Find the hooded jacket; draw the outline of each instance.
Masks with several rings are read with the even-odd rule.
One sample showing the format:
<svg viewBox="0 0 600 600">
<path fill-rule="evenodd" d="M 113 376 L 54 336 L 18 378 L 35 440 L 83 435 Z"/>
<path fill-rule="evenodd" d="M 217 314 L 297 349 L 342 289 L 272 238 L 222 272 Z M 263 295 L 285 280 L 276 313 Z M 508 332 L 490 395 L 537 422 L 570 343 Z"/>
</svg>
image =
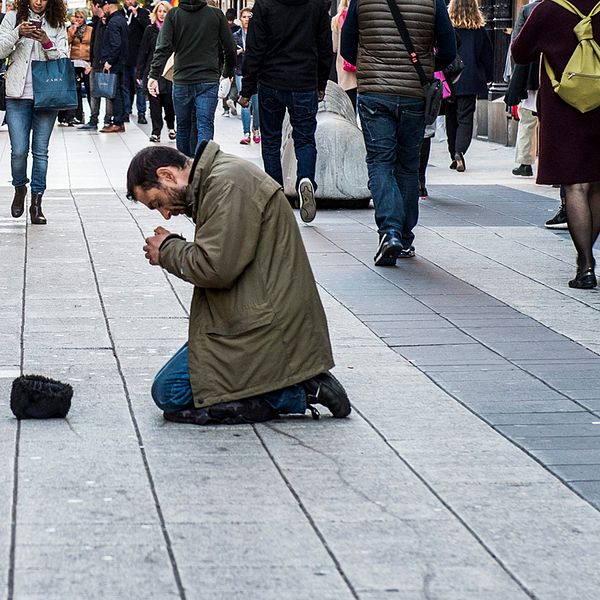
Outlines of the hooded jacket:
<svg viewBox="0 0 600 600">
<path fill-rule="evenodd" d="M 169 272 L 195 286 L 190 312 L 188 365 L 195 406 L 202 407 L 250 397 L 299 383 L 330 369 L 333 362 L 326 319 L 300 233 L 290 205 L 280 186 L 253 164 L 222 152 L 212 140 L 207 144 L 192 173 L 186 194 L 196 226 L 194 242 L 188 242 L 178 236 L 167 237 L 160 249 L 160 265 Z"/>
<path fill-rule="evenodd" d="M 150 78 L 158 80 L 169 57 L 174 53 L 173 83 L 180 84 L 214 83 L 219 81 L 221 74 L 221 57 L 224 53 L 223 77 L 233 76 L 236 59 L 236 48 L 224 14 L 218 9 L 207 5 L 206 0 L 180 0 L 178 7 L 171 9 L 167 13 L 159 34 L 149 74 Z"/>
<path fill-rule="evenodd" d="M 333 58 L 330 20 L 325 0 L 256 0 L 249 25 L 243 69 L 242 96 L 251 97 L 257 90 L 258 83 L 274 89 L 293 91 L 325 90 Z"/>
</svg>

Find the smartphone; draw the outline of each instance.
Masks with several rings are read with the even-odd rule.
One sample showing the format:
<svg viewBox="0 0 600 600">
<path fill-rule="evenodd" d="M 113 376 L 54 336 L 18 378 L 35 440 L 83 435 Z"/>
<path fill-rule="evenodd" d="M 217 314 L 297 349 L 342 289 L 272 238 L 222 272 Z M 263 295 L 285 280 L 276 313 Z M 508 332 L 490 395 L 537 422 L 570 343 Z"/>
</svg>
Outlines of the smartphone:
<svg viewBox="0 0 600 600">
<path fill-rule="evenodd" d="M 40 20 L 30 20 L 29 23 L 34 27 L 37 29 L 41 29 L 42 25 L 42 21 Z"/>
</svg>

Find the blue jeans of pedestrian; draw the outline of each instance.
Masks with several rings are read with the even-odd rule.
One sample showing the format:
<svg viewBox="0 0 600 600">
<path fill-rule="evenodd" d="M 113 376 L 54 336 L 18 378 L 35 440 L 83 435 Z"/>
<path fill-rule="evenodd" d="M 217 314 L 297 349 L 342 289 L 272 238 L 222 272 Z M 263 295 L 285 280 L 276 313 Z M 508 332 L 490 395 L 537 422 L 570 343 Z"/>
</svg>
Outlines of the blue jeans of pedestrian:
<svg viewBox="0 0 600 600">
<path fill-rule="evenodd" d="M 212 140 L 214 135 L 214 116 L 218 101 L 218 83 L 181 84 L 173 84 L 173 100 L 176 117 L 177 130 L 176 145 L 178 150 L 190 157 L 194 156 L 202 140 Z M 192 112 L 195 107 L 197 131 L 197 142 L 194 148 L 191 143 L 192 123 Z"/>
<path fill-rule="evenodd" d="M 127 87 L 126 75 L 124 71 L 120 70 L 121 71 L 113 71 L 117 76 L 116 94 L 112 100 L 113 124 L 121 126 L 124 124 L 126 115 Z"/>
<path fill-rule="evenodd" d="M 244 134 L 250 134 L 251 124 L 251 115 L 252 117 L 252 130 L 259 130 L 260 128 L 259 101 L 258 94 L 254 94 L 250 99 L 250 103 L 249 107 L 242 108 L 241 113 L 241 117 Z M 235 75 L 236 86 L 238 90 L 242 89 L 242 75 Z"/>
<path fill-rule="evenodd" d="M 58 110 L 34 110 L 34 100 L 22 99 L 6 99 L 6 120 L 8 127 L 11 146 L 11 158 L 12 186 L 17 187 L 26 185 L 29 181 L 27 174 L 27 161 L 30 149 L 33 157 L 31 177 L 31 193 L 43 193 L 46 188 L 46 179 L 48 167 L 48 149 L 50 137 L 58 114 Z"/>
<path fill-rule="evenodd" d="M 185 344 L 162 368 L 157 374 L 154 380 L 151 392 L 153 400 L 160 409 L 168 413 L 194 408 L 188 365 L 188 345 Z M 301 414 L 305 413 L 307 407 L 306 394 L 303 387 L 299 385 L 293 385 L 282 389 L 262 394 L 261 398 L 281 414 L 297 413 Z"/>
<path fill-rule="evenodd" d="M 419 189 L 418 176 L 420 149 L 424 133 L 424 103 L 422 99 L 391 95 L 366 93 L 358 95 L 358 107 L 361 120 L 367 153 L 367 164 L 370 190 L 374 201 L 376 223 L 380 234 L 395 232 L 399 237 L 404 247 L 409 248 L 414 239 L 413 230 L 418 220 L 418 199 Z"/>
<path fill-rule="evenodd" d="M 315 138 L 315 133 L 317 125 L 316 116 L 318 109 L 318 99 L 316 91 L 289 91 L 273 89 L 263 85 L 259 85 L 259 109 L 261 128 L 263 162 L 266 173 L 283 186 L 283 175 L 280 155 L 282 138 L 282 129 L 286 108 L 289 114 L 297 162 L 297 170 L 296 189 L 300 180 L 304 178 L 309 178 L 316 190 L 315 176 L 317 152 Z"/>
<path fill-rule="evenodd" d="M 133 100 L 135 94 L 137 114 L 138 116 L 146 114 L 146 97 L 144 93 L 144 88 L 143 84 L 138 84 L 136 77 L 136 66 L 124 66 L 125 82 L 125 110 L 126 114 L 131 114 L 133 109 Z"/>
</svg>

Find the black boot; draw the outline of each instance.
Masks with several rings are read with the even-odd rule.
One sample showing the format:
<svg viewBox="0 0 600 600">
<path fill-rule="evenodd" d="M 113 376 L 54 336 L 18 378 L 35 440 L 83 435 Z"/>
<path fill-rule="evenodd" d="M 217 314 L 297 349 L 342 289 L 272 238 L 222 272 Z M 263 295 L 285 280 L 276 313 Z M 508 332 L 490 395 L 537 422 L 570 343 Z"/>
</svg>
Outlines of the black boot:
<svg viewBox="0 0 600 600">
<path fill-rule="evenodd" d="M 41 205 L 43 193 L 32 193 L 31 198 L 30 215 L 32 224 L 38 224 L 42 225 L 47 223 L 46 219 L 42 212 Z"/>
<path fill-rule="evenodd" d="M 15 187 L 15 191 L 13 201 L 11 207 L 11 213 L 12 217 L 17 218 L 23 214 L 24 210 L 25 199 L 27 194 L 27 186 L 19 186 Z"/>
</svg>

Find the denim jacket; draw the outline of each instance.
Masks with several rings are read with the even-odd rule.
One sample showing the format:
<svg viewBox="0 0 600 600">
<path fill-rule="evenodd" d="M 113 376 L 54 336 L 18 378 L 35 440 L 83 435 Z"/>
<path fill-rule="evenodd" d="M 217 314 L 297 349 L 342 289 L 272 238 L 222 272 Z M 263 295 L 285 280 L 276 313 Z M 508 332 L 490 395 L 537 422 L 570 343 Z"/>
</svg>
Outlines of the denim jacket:
<svg viewBox="0 0 600 600">
<path fill-rule="evenodd" d="M 8 66 L 6 74 L 6 97 L 20 98 L 23 92 L 30 60 L 54 60 L 68 57 L 68 49 L 67 30 L 65 25 L 53 29 L 43 16 L 42 21 L 42 27 L 46 32 L 49 39 L 53 42 L 53 46 L 47 50 L 43 49 L 41 44 L 29 38 L 19 36 L 19 29 L 16 23 L 16 11 L 12 11 L 5 16 L 0 26 L 0 59 L 8 58 Z"/>
</svg>

